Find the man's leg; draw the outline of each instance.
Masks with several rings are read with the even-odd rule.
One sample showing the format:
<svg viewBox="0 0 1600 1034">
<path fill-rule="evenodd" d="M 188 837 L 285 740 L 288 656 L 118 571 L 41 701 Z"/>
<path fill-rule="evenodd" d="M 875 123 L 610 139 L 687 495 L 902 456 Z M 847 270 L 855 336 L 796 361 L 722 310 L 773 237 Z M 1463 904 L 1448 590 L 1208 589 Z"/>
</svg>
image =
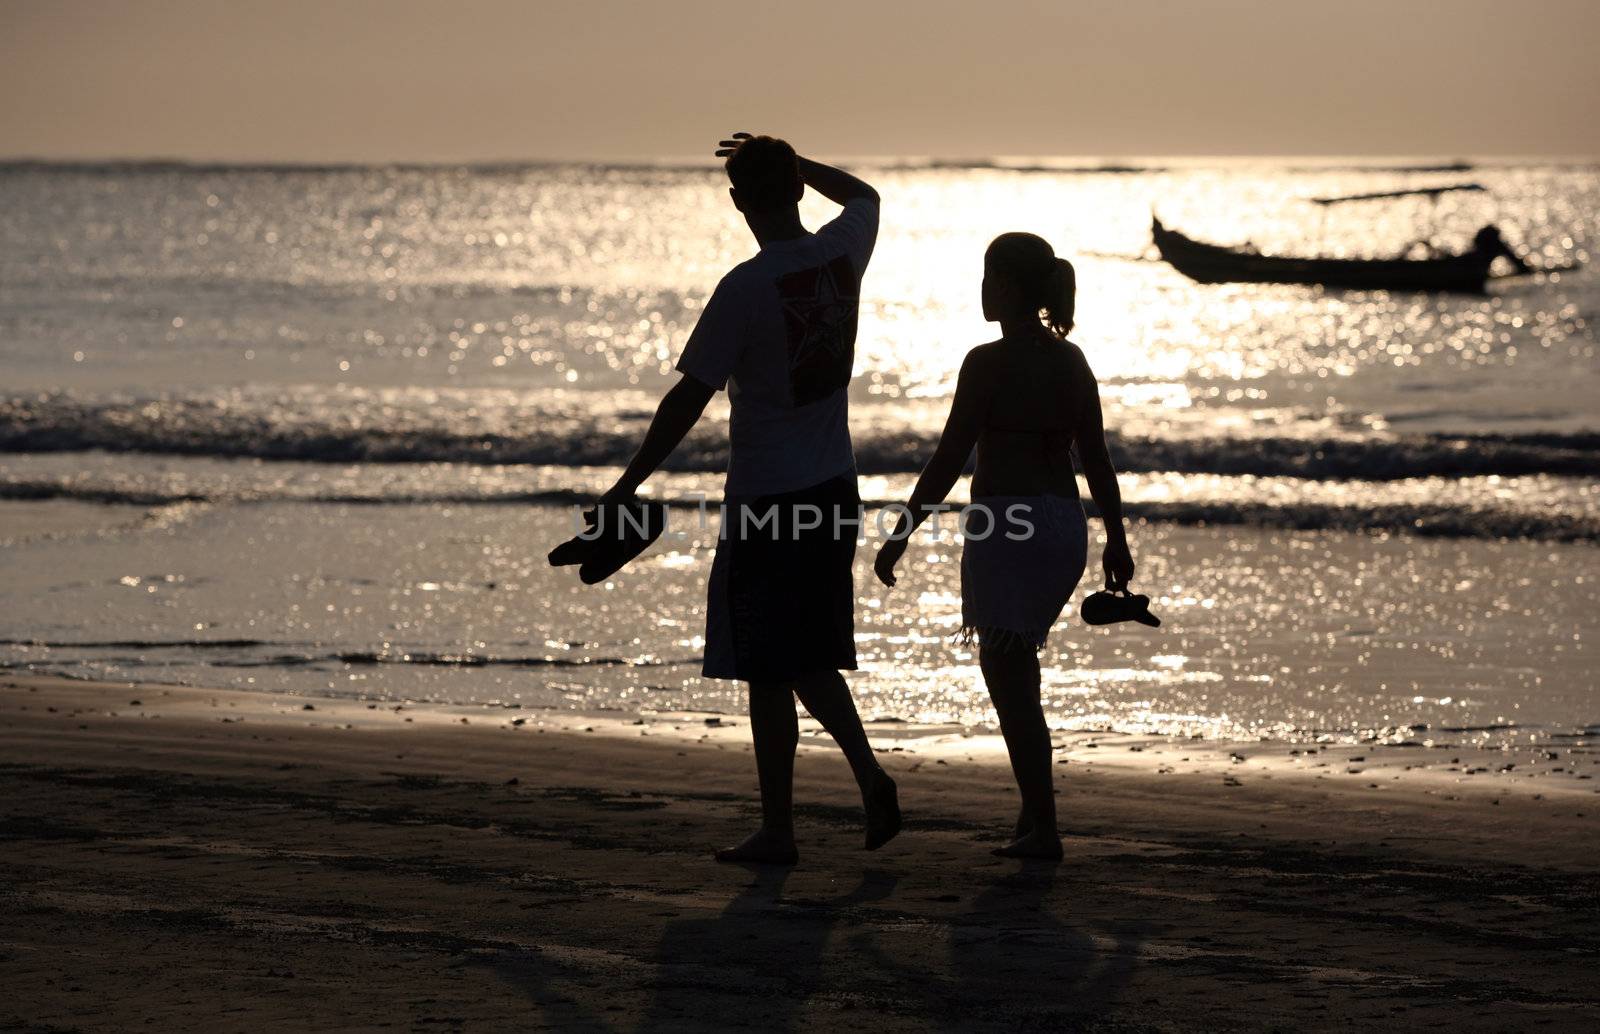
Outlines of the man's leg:
<svg viewBox="0 0 1600 1034">
<path fill-rule="evenodd" d="M 801 677 L 795 685 L 795 693 L 809 714 L 819 722 L 834 739 L 844 754 L 858 783 L 865 792 L 882 770 L 871 748 L 846 681 L 838 671 L 827 670 Z"/>
<path fill-rule="evenodd" d="M 798 725 L 792 687 L 776 682 L 752 682 L 749 686 L 749 709 L 753 744 L 761 795 L 763 819 L 761 827 L 741 844 L 716 852 L 718 861 L 766 864 L 793 864 L 798 858 L 793 835 L 792 799 L 794 756 L 798 741 Z"/>
<path fill-rule="evenodd" d="M 826 670 L 800 678 L 795 685 L 795 692 L 803 706 L 830 734 L 844 753 L 861 790 L 867 823 L 866 848 L 872 850 L 888 842 L 899 830 L 901 822 L 896 785 L 879 764 L 871 748 L 847 683 L 837 670 Z"/>
</svg>

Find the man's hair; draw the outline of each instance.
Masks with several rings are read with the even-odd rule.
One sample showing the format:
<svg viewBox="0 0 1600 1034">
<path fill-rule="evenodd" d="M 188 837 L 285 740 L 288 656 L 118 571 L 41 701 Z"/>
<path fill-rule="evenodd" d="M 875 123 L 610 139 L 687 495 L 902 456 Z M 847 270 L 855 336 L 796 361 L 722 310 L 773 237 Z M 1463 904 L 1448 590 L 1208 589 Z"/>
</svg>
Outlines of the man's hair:
<svg viewBox="0 0 1600 1034">
<path fill-rule="evenodd" d="M 744 207 L 759 209 L 779 208 L 794 203 L 802 186 L 796 152 L 786 141 L 768 136 L 757 136 L 743 140 L 726 161 L 725 168 L 730 181 Z"/>
</svg>

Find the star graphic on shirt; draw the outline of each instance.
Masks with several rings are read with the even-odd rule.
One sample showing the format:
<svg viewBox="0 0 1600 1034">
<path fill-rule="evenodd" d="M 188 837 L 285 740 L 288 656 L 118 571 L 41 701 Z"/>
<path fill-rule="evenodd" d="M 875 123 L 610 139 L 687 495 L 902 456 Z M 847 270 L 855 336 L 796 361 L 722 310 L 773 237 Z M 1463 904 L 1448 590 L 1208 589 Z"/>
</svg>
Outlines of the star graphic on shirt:
<svg viewBox="0 0 1600 1034">
<path fill-rule="evenodd" d="M 847 384 L 853 363 L 859 293 L 857 277 L 848 257 L 840 256 L 825 265 L 789 273 L 779 278 L 778 289 L 788 336 L 791 386 L 796 405 L 803 405 L 829 395 Z"/>
</svg>

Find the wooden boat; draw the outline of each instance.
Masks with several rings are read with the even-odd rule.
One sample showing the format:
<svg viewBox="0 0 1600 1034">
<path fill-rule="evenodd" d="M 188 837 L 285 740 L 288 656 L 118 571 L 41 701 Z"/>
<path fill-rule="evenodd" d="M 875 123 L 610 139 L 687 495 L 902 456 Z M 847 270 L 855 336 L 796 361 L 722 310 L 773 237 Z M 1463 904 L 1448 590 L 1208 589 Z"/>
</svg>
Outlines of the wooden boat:
<svg viewBox="0 0 1600 1034">
<path fill-rule="evenodd" d="M 1249 282 L 1315 284 L 1348 289 L 1381 289 L 1484 294 L 1491 265 L 1500 252 L 1475 248 L 1462 254 L 1413 259 L 1373 259 L 1303 258 L 1262 254 L 1253 250 L 1225 247 L 1197 241 L 1164 227 L 1158 219 L 1153 219 L 1152 234 L 1162 258 L 1183 274 L 1201 283 Z"/>
<path fill-rule="evenodd" d="M 1486 226 L 1477 234 L 1472 249 L 1460 254 L 1443 254 L 1417 258 L 1368 259 L 1264 255 L 1251 248 L 1221 246 L 1198 241 L 1168 229 L 1154 216 L 1151 225 L 1155 244 L 1162 258 L 1183 274 L 1201 283 L 1248 282 L 1315 284 L 1347 289 L 1380 289 L 1484 294 L 1492 263 L 1497 257 L 1507 256 L 1521 273 L 1531 271 L 1507 246 L 1494 226 Z M 1474 183 L 1442 186 L 1310 200 L 1319 205 L 1414 196 L 1434 198 L 1449 191 L 1480 191 L 1484 188 Z"/>
</svg>

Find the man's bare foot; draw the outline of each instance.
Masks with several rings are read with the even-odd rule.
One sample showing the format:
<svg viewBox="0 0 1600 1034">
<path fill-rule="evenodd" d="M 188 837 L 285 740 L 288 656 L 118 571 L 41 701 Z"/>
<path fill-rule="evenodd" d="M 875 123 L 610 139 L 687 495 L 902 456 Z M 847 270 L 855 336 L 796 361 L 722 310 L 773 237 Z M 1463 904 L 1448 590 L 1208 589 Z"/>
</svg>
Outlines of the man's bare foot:
<svg viewBox="0 0 1600 1034">
<path fill-rule="evenodd" d="M 1059 836 L 1053 833 L 1030 832 L 1006 846 L 994 849 L 992 853 L 998 857 L 1043 860 L 1060 862 L 1063 858 L 1063 849 Z"/>
<path fill-rule="evenodd" d="M 778 833 L 762 828 L 736 846 L 715 851 L 716 862 L 728 863 L 770 865 L 795 865 L 798 861 L 798 852 L 791 833 Z"/>
<path fill-rule="evenodd" d="M 894 780 L 880 769 L 875 775 L 869 789 L 863 795 L 866 824 L 865 849 L 871 851 L 878 849 L 894 838 L 901 829 L 902 818 L 897 795 L 897 786 Z"/>
</svg>

